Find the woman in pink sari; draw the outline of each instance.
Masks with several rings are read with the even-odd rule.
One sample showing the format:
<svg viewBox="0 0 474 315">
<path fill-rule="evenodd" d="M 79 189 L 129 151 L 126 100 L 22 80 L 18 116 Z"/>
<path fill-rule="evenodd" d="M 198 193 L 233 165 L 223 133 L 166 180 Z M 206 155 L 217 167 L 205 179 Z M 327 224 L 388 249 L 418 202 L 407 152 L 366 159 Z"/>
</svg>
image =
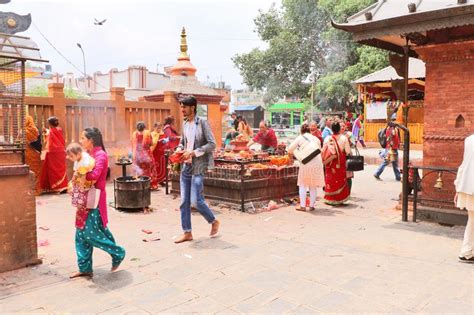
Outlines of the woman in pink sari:
<svg viewBox="0 0 474 315">
<path fill-rule="evenodd" d="M 63 135 L 62 130 L 59 126 L 59 122 L 57 117 L 53 116 L 48 118 L 48 122 L 50 127 L 48 130 L 44 129 L 45 137 L 45 143 L 46 153 L 41 172 L 40 179 L 40 189 L 42 193 L 51 192 L 56 192 L 60 193 L 66 191 L 68 186 L 68 182 L 66 174 L 66 158 L 65 141 Z"/>
<path fill-rule="evenodd" d="M 166 149 L 173 151 L 179 144 L 180 139 L 174 125 L 175 125 L 175 119 L 173 116 L 169 116 L 165 119 L 163 131 L 167 139 L 168 139 L 168 143 Z"/>
<path fill-rule="evenodd" d="M 133 160 L 136 174 L 150 177 L 151 185 L 151 190 L 158 190 L 158 181 L 154 158 L 151 151 L 152 141 L 152 137 L 150 131 L 146 129 L 145 123 L 141 121 L 137 123 L 137 129 L 132 135 L 132 142 Z"/>
<path fill-rule="evenodd" d="M 324 146 L 322 152 L 322 157 L 325 168 L 325 190 L 324 202 L 331 205 L 341 205 L 349 199 L 350 192 L 347 180 L 346 169 L 346 155 L 350 153 L 350 145 L 347 138 L 339 133 L 341 129 L 339 122 L 334 122 L 331 127 L 333 135 L 327 137 L 324 142 Z"/>
</svg>

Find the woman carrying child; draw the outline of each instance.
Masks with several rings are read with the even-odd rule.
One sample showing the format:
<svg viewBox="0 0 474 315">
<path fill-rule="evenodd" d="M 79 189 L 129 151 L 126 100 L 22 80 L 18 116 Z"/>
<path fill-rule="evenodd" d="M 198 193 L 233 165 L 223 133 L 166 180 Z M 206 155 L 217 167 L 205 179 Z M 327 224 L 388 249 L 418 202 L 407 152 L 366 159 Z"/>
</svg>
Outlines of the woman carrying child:
<svg viewBox="0 0 474 315">
<path fill-rule="evenodd" d="M 91 172 L 88 172 L 84 179 L 88 181 L 95 181 L 94 187 L 100 191 L 98 207 L 93 209 L 88 209 L 87 217 L 84 228 L 76 228 L 76 251 L 79 271 L 71 276 L 71 278 L 80 277 L 92 277 L 92 259 L 93 247 L 97 247 L 105 251 L 111 255 L 112 259 L 112 272 L 118 269 L 125 256 L 125 250 L 116 244 L 113 235 L 107 227 L 108 220 L 107 215 L 106 190 L 106 180 L 108 176 L 108 159 L 103 142 L 102 135 L 99 129 L 95 128 L 86 128 L 82 133 L 80 140 L 82 146 L 91 156 L 95 161 L 95 165 Z"/>
</svg>

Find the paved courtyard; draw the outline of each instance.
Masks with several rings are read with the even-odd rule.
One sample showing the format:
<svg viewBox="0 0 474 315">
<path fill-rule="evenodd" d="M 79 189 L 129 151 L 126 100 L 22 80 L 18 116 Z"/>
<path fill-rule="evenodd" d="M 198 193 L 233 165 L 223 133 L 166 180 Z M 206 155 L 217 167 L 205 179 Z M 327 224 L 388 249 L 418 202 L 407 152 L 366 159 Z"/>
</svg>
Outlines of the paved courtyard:
<svg viewBox="0 0 474 315">
<path fill-rule="evenodd" d="M 384 182 L 376 182 L 372 176 L 375 166 L 368 166 L 366 172 L 356 174 L 352 199 L 347 207 L 332 208 L 319 202 L 315 213 L 296 212 L 291 206 L 252 215 L 214 206 L 221 221 L 221 237 L 213 239 L 207 238 L 210 228 L 200 215 L 193 215 L 194 242 L 175 245 L 172 240 L 180 234 L 178 200 L 161 192 L 152 193 L 152 207 L 156 210 L 149 214 L 119 212 L 109 208 L 110 227 L 117 240 L 127 251 L 126 260 L 117 273 L 110 273 L 110 258 L 98 249 L 94 254 L 94 279 L 69 280 L 68 275 L 76 270 L 74 243 L 74 212 L 66 195 L 41 196 L 37 201 L 38 239 L 41 245 L 38 250 L 44 264 L 11 272 L 0 274 L 0 313 L 24 312 L 31 313 L 191 313 L 412 313 L 474 314 L 474 265 L 460 264 L 456 258 L 462 241 L 463 227 L 445 227 L 427 222 L 401 223 L 401 213 L 394 210 L 400 187 L 389 168 L 382 176 Z M 113 200 L 112 187 L 109 187 L 109 201 Z M 143 229 L 153 231 L 153 235 L 144 233 Z M 156 238 L 161 240 L 145 242 Z"/>
</svg>

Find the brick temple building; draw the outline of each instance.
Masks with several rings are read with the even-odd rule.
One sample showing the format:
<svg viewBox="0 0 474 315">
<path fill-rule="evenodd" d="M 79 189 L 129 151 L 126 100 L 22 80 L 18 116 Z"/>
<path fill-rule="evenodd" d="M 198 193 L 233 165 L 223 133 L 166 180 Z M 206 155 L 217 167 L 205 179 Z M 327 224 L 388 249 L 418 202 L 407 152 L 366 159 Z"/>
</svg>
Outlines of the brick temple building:
<svg viewBox="0 0 474 315">
<path fill-rule="evenodd" d="M 333 23 L 333 27 L 352 33 L 354 39 L 360 43 L 380 48 L 394 53 L 422 59 L 426 65 L 424 112 L 423 155 L 423 166 L 450 168 L 456 169 L 462 161 L 464 139 L 474 132 L 474 5 L 472 0 L 442 0 L 434 1 L 386 0 L 377 2 L 349 18 L 346 23 Z M 432 198 L 451 200 L 454 194 L 453 175 L 448 172 L 439 172 L 438 176 L 428 176 L 423 181 L 423 194 Z M 465 211 L 455 210 L 453 202 L 435 205 L 430 204 L 431 213 L 426 216 L 441 222 L 447 217 L 466 216 Z M 446 196 L 440 197 L 441 190 L 433 187 L 440 178 L 443 183 L 443 190 Z"/>
</svg>

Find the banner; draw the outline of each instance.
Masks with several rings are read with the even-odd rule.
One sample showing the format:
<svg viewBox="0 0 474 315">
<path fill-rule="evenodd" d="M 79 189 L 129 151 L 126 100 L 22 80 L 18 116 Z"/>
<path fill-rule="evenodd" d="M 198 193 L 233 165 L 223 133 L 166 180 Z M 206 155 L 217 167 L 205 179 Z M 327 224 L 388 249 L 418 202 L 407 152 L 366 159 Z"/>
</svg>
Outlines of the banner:
<svg viewBox="0 0 474 315">
<path fill-rule="evenodd" d="M 371 102 L 373 103 L 368 103 L 366 108 L 367 108 L 366 118 L 369 120 L 378 119 L 387 119 L 387 102 Z"/>
</svg>

